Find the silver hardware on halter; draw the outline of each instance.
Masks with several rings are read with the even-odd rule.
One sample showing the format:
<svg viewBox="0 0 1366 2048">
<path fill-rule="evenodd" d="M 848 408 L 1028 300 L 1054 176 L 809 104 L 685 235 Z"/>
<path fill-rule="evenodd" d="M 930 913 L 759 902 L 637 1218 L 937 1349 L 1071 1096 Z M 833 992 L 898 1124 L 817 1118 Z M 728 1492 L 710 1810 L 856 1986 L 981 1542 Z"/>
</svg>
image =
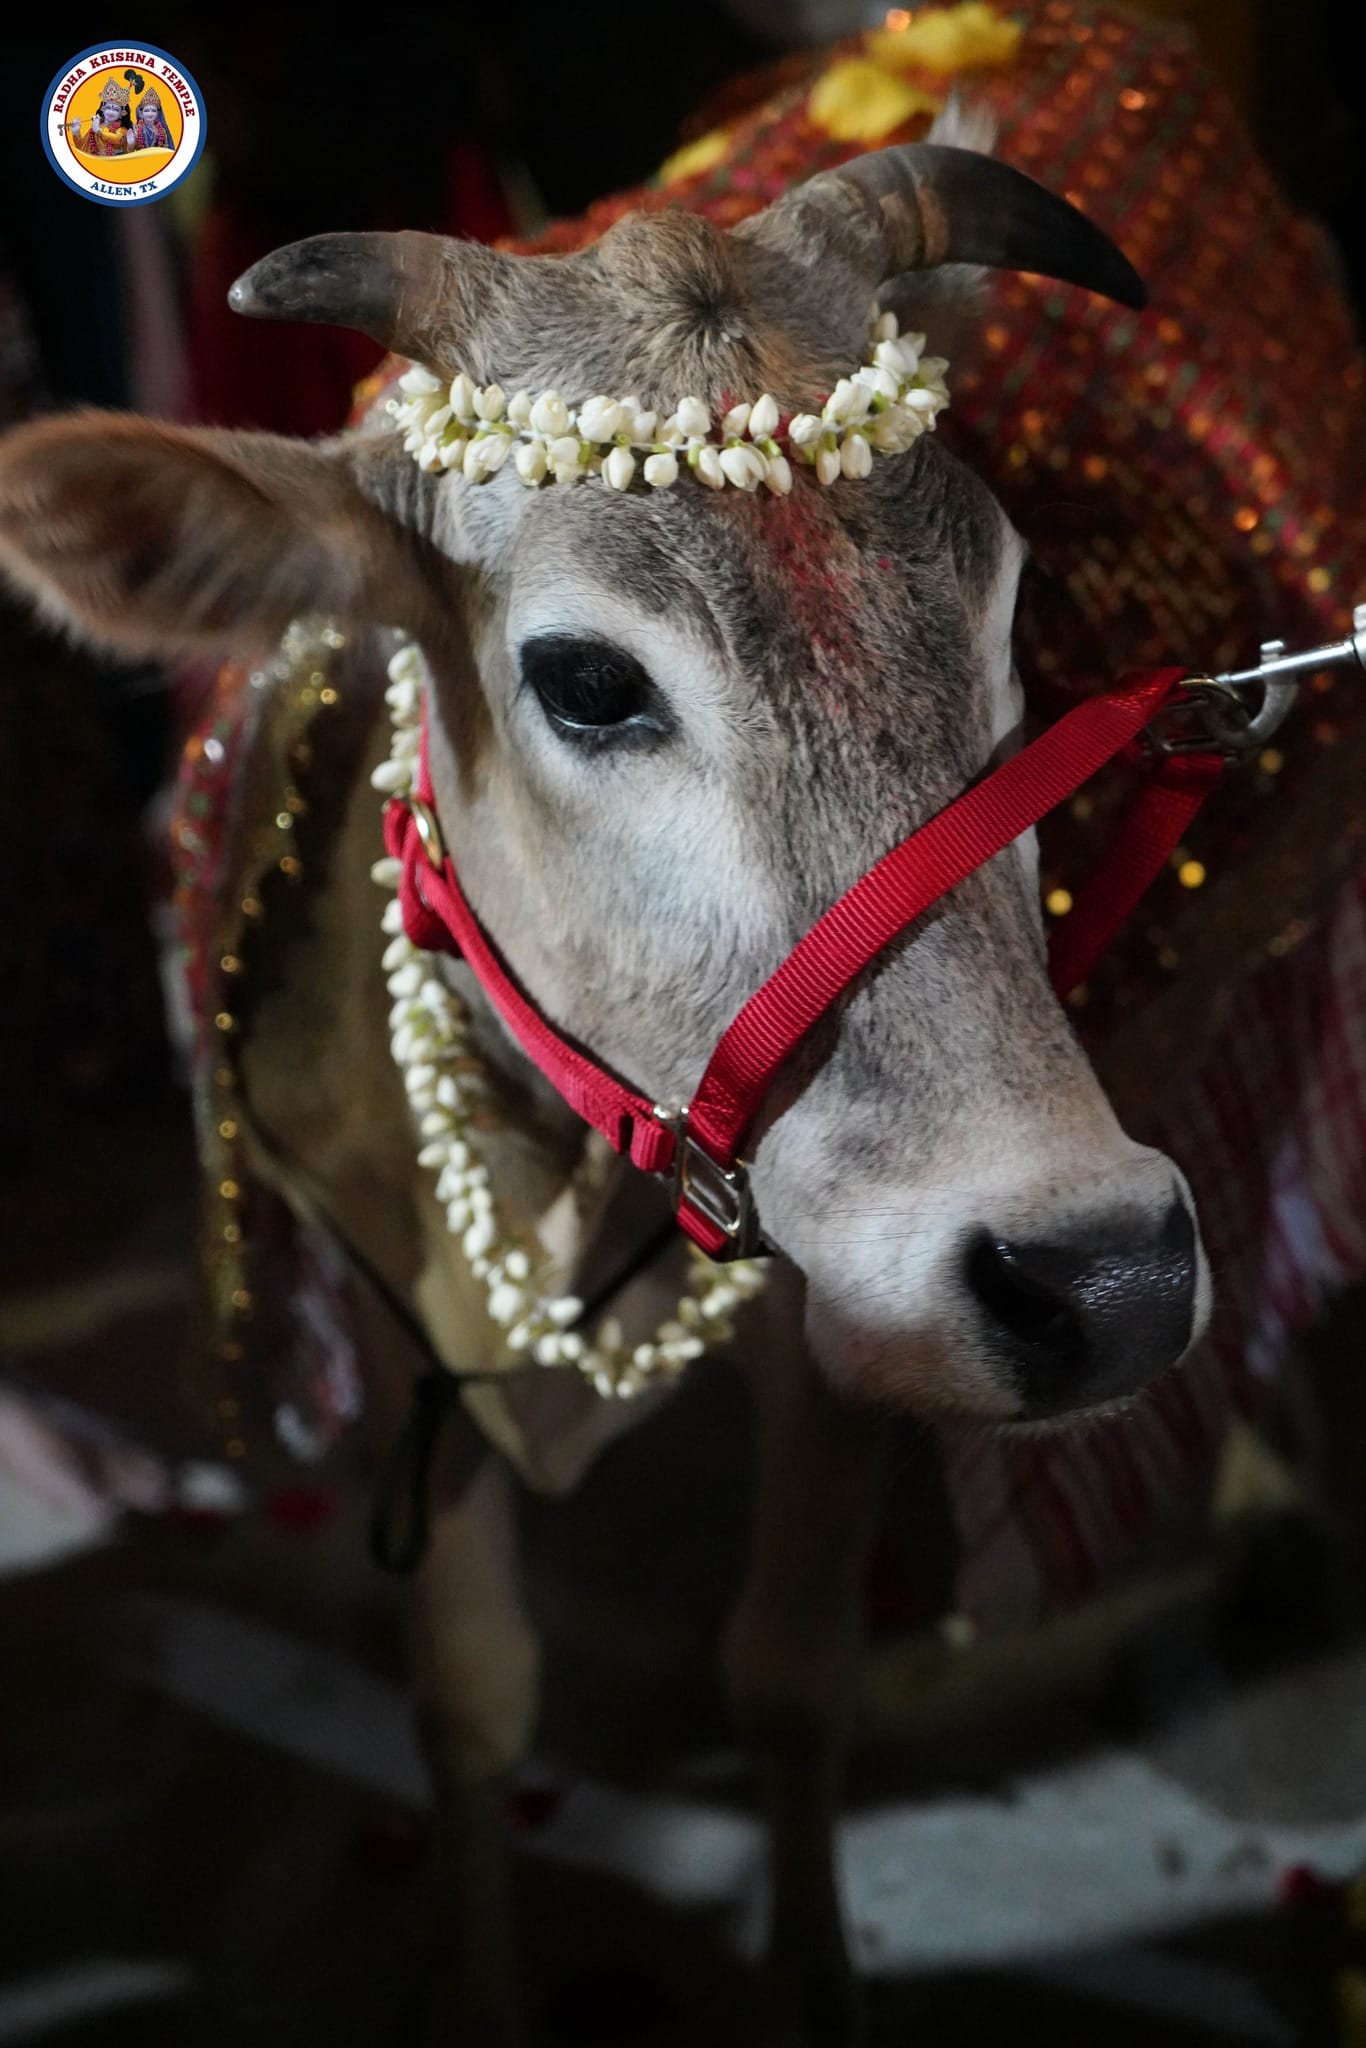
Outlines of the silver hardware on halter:
<svg viewBox="0 0 1366 2048">
<path fill-rule="evenodd" d="M 1366 672 L 1366 603 L 1354 608 L 1352 636 L 1299 653 L 1287 654 L 1283 640 L 1263 642 L 1256 667 L 1187 679 L 1178 698 L 1163 708 L 1144 734 L 1145 745 L 1159 756 L 1214 752 L 1234 757 L 1256 752 L 1276 732 L 1295 702 L 1301 676 L 1330 668 L 1349 668 Z M 1253 708 L 1243 693 L 1260 689 L 1260 699 Z"/>
<path fill-rule="evenodd" d="M 763 1247 L 757 1214 L 749 1184 L 747 1162 L 739 1161 L 729 1170 L 717 1163 L 689 1132 L 687 1109 L 655 1104 L 651 1114 L 675 1134 L 676 1146 L 672 1164 L 665 1176 L 669 1182 L 675 1213 L 685 1203 L 727 1236 L 727 1246 L 711 1255 L 718 1264 L 758 1255 Z"/>
</svg>

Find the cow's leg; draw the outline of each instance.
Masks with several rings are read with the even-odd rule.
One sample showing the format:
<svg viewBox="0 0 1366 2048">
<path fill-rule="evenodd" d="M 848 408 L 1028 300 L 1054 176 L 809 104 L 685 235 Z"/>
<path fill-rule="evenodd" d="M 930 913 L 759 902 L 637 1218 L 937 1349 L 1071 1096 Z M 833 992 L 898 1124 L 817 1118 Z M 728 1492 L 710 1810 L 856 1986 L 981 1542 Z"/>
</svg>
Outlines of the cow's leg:
<svg viewBox="0 0 1366 2048">
<path fill-rule="evenodd" d="M 410 1585 L 407 1618 L 419 1724 L 434 1786 L 438 1819 L 437 1936 L 440 1947 L 429 2034 L 431 2042 L 478 2042 L 481 2048 L 506 2048 L 520 2037 L 504 1798 L 507 1774 L 525 1753 L 533 1732 L 539 1681 L 539 1649 L 524 1610 L 517 1566 L 513 1481 L 497 1455 L 458 1442 L 467 1425 L 460 1415 L 451 1429 L 447 1472 L 435 1481 L 428 1550 Z"/>
<path fill-rule="evenodd" d="M 886 1425 L 835 1400 L 819 1381 L 809 1359 L 796 1347 L 756 1379 L 759 1456 L 752 1552 L 747 1580 L 727 1629 L 725 1668 L 737 1721 L 754 1754 L 771 1830 L 773 1903 L 764 1984 L 769 2039 L 790 2048 L 838 2048 L 856 2032 L 856 1990 L 844 1936 L 834 1849 L 847 1725 L 861 1640 L 861 1575 L 882 1494 Z"/>
</svg>

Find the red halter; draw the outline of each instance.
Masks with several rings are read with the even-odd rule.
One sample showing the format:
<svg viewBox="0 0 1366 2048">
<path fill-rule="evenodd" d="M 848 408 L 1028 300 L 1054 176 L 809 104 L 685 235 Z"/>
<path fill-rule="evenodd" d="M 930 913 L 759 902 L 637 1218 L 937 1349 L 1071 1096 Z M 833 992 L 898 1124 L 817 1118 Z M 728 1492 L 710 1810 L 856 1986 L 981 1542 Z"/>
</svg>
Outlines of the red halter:
<svg viewBox="0 0 1366 2048">
<path fill-rule="evenodd" d="M 518 1043 L 571 1107 L 638 1167 L 672 1177 L 675 1212 L 682 1229 L 714 1259 L 751 1255 L 761 1243 L 741 1149 L 777 1071 L 809 1031 L 877 955 L 930 905 L 1015 840 L 1139 737 L 1159 712 L 1183 705 L 1184 669 L 1148 671 L 1072 709 L 1043 735 L 989 773 L 884 856 L 822 916 L 738 1013 L 719 1040 L 689 1107 L 669 1110 L 635 1091 L 561 1034 L 517 985 L 471 909 L 443 846 L 434 812 L 425 729 L 414 797 L 391 799 L 385 813 L 385 845 L 402 863 L 399 895 L 406 933 L 417 947 L 462 956 Z M 1144 755 L 1153 769 L 1131 806 L 1111 848 L 1051 945 L 1050 974 L 1059 995 L 1077 987 L 1177 845 L 1222 768 L 1220 753 L 1198 738 L 1185 750 Z"/>
</svg>

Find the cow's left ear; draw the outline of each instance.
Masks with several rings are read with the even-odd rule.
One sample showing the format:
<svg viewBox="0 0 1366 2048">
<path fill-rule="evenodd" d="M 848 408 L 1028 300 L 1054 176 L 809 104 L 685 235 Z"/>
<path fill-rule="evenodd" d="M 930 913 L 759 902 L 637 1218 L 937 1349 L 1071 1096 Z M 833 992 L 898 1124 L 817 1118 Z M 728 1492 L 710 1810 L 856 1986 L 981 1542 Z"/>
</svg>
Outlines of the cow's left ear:
<svg viewBox="0 0 1366 2048">
<path fill-rule="evenodd" d="M 419 537 L 378 505 L 363 443 L 310 444 L 272 435 L 174 427 L 131 416 L 88 412 L 36 422 L 0 439 L 0 570 L 50 618 L 93 642 L 130 653 L 243 651 L 273 641 L 292 617 L 315 611 L 416 627 L 430 596 Z"/>
</svg>

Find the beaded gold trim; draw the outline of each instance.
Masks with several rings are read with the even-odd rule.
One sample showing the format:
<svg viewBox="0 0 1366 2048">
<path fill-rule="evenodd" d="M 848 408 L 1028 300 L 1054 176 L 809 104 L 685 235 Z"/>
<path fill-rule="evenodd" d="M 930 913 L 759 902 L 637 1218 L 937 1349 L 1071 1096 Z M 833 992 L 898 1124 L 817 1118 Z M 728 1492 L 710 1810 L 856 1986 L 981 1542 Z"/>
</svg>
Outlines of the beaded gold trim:
<svg viewBox="0 0 1366 2048">
<path fill-rule="evenodd" d="M 247 1174 L 239 1065 L 241 997 L 247 937 L 263 916 L 263 892 L 267 879 L 278 873 L 297 885 L 304 872 L 297 848 L 296 822 L 308 809 L 298 781 L 312 756 L 308 734 L 315 718 L 340 702 L 330 667 L 346 636 L 328 621 L 297 621 L 287 629 L 274 660 L 249 675 L 250 690 L 275 698 L 256 817 L 242 829 L 243 860 L 215 938 L 217 1007 L 212 1017 L 214 1051 L 196 1098 L 198 1147 L 205 1188 L 201 1225 L 201 1254 L 213 1327 L 211 1384 L 202 1390 L 223 1430 L 225 1455 L 240 1459 L 246 1450 L 238 1369 L 244 1354 L 245 1329 L 255 1312 L 246 1241 Z"/>
</svg>

